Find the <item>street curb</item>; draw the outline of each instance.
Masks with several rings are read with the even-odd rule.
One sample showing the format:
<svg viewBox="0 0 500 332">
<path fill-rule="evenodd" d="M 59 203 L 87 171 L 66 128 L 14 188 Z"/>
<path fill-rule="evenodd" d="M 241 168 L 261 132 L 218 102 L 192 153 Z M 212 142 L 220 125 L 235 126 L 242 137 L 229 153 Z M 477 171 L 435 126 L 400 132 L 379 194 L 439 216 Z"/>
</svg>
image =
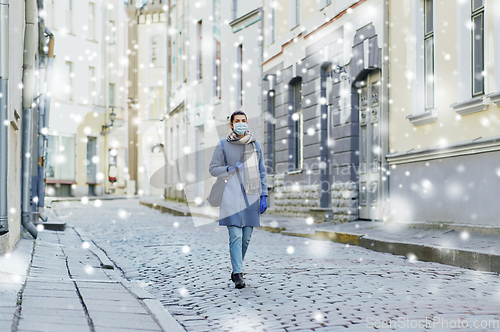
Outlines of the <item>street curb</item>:
<svg viewBox="0 0 500 332">
<path fill-rule="evenodd" d="M 283 227 L 260 226 L 256 228 L 266 231 L 284 235 L 331 241 L 345 244 L 354 245 L 374 251 L 388 253 L 407 257 L 409 259 L 413 259 L 426 262 L 432 262 L 487 272 L 500 273 L 500 255 L 477 252 L 467 250 L 433 246 L 420 244 L 400 242 L 370 238 L 363 234 L 357 234 L 329 231 L 315 231 L 315 233 L 304 233 L 288 231 Z M 161 210 L 157 204 L 140 202 L 143 205 Z M 175 210 L 171 208 L 162 207 L 166 210 Z M 211 216 L 204 216 L 210 219 Z"/>
<path fill-rule="evenodd" d="M 112 200 L 133 199 L 138 199 L 139 197 L 131 195 L 132 196 L 123 195 L 125 196 L 114 196 L 110 197 L 96 196 L 84 196 L 87 197 L 89 201 L 102 200 Z M 50 203 L 54 202 L 75 201 L 79 201 L 81 200 L 83 196 L 81 197 L 59 197 L 53 198 L 49 197 L 46 199 L 50 200 Z"/>
<path fill-rule="evenodd" d="M 117 281 L 118 281 L 131 293 L 146 306 L 162 329 L 166 332 L 185 332 L 185 330 L 159 301 L 150 293 L 136 283 L 129 281 L 118 273 L 116 269 L 114 269 L 115 265 L 109 258 L 104 250 L 97 246 L 93 240 L 89 237 L 85 231 L 80 228 L 72 228 L 75 230 L 82 240 L 89 243 L 89 249 L 97 256 L 101 263 L 101 267 L 113 270 L 108 272 L 109 274 L 113 274 Z"/>
<path fill-rule="evenodd" d="M 153 203 L 143 202 L 145 201 L 141 201 L 138 203 L 147 207 L 155 209 L 160 211 L 163 213 L 167 213 L 171 214 L 175 216 L 192 216 L 191 212 L 188 212 L 177 210 Z M 205 215 L 201 214 L 197 216 L 201 216 L 205 217 Z"/>
</svg>

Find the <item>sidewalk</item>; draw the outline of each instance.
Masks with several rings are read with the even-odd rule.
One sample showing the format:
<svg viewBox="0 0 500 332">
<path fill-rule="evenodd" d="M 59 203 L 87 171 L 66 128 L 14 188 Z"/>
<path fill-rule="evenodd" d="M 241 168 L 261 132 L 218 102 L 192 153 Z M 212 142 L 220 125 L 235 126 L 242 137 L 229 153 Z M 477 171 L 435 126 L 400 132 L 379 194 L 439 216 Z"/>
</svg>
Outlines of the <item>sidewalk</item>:
<svg viewBox="0 0 500 332">
<path fill-rule="evenodd" d="M 74 332 L 85 331 L 97 332 L 132 331 L 185 331 L 154 297 L 136 284 L 125 279 L 114 269 L 114 265 L 100 249 L 80 230 L 68 227 L 64 232 L 44 230 L 39 233 L 33 251 L 33 240 L 21 240 L 15 250 L 8 254 L 0 256 L 0 331 L 70 331 Z M 11 265 L 3 264 L 8 261 Z"/>
<path fill-rule="evenodd" d="M 316 224 L 305 218 L 296 218 L 266 213 L 261 216 L 261 229 L 291 236 L 298 236 L 331 241 L 364 247 L 371 250 L 405 256 L 409 259 L 434 262 L 477 270 L 500 273 L 500 229 L 493 227 L 476 227 L 465 225 L 427 225 L 423 223 L 412 224 L 395 222 L 391 223 L 363 221 L 358 221 L 336 225 L 331 222 Z M 179 215 L 203 217 L 218 220 L 218 209 L 209 207 L 195 208 L 189 208 L 187 204 L 158 198 L 143 198 L 139 203 L 164 212 Z"/>
</svg>

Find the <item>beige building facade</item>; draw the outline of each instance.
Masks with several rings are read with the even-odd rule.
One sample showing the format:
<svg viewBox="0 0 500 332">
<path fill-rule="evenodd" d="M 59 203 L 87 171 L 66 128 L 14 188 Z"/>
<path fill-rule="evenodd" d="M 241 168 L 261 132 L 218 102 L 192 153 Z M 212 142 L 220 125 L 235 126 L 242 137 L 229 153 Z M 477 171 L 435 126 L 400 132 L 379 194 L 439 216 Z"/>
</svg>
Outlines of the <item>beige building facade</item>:
<svg viewBox="0 0 500 332">
<path fill-rule="evenodd" d="M 498 225 L 497 211 L 495 201 L 500 175 L 499 163 L 500 159 L 500 65 L 500 2 L 491 0 L 437 1 L 412 0 L 408 1 L 390 1 L 390 116 L 389 127 L 390 153 L 387 157 L 390 169 L 391 218 L 398 221 Z"/>
</svg>

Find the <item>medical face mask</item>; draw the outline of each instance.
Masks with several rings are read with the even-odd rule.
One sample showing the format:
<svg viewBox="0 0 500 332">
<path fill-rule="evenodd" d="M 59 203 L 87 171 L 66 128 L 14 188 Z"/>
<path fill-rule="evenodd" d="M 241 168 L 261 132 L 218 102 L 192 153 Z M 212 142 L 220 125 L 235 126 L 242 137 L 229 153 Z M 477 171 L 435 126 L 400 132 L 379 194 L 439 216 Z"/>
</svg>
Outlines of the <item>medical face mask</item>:
<svg viewBox="0 0 500 332">
<path fill-rule="evenodd" d="M 233 123 L 234 130 L 236 133 L 236 134 L 240 135 L 244 134 L 247 130 L 248 128 L 248 124 L 243 122 Z"/>
</svg>

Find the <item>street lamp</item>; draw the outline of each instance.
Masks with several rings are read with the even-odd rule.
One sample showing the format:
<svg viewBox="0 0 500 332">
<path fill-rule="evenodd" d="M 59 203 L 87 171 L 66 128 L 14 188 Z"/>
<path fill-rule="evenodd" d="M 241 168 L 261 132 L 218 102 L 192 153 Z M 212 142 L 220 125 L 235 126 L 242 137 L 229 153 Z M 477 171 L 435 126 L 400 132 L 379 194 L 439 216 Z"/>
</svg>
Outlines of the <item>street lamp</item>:
<svg viewBox="0 0 500 332">
<path fill-rule="evenodd" d="M 102 125 L 101 135 L 106 135 L 106 131 L 108 127 L 109 128 L 113 127 L 114 122 L 116 118 L 116 114 L 114 112 L 114 108 L 112 108 L 112 110 L 110 114 L 109 113 L 109 118 L 111 122 L 111 124 L 109 125 Z"/>
<path fill-rule="evenodd" d="M 342 81 L 350 79 L 346 71 L 345 66 L 343 66 L 337 65 L 333 70 L 334 73 L 336 74 L 340 74 L 340 78 Z"/>
</svg>

